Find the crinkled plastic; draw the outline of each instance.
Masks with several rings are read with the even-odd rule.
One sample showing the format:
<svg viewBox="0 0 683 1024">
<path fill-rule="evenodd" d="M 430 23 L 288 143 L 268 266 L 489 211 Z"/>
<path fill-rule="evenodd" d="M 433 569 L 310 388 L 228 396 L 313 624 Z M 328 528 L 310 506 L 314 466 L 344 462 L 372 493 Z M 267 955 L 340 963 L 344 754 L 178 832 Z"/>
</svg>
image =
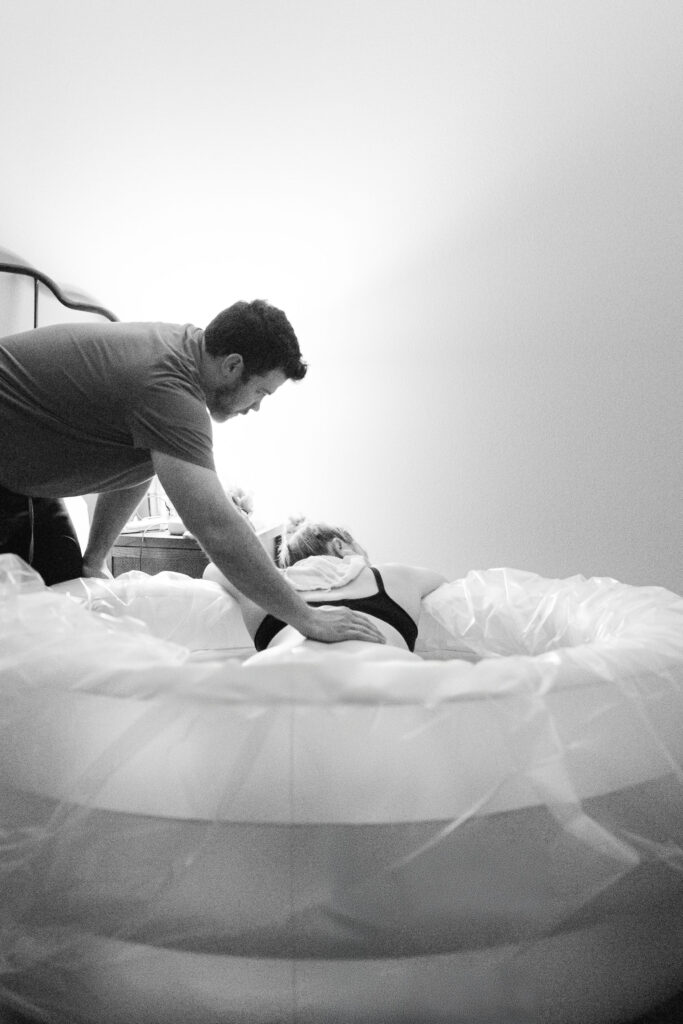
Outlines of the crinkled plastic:
<svg viewBox="0 0 683 1024">
<path fill-rule="evenodd" d="M 477 572 L 440 588 L 423 603 L 422 648 L 429 660 L 371 660 L 338 652 L 285 655 L 281 664 L 244 664 L 233 656 L 195 658 L 189 647 L 153 635 L 142 619 L 150 579 L 126 582 L 128 598 L 50 590 L 19 559 L 0 558 L 0 775 L 1 821 L 0 1008 L 58 1024 L 295 1024 L 431 1024 L 606 1024 L 642 1013 L 683 985 L 683 598 L 659 588 L 632 588 L 607 579 L 548 580 L 510 569 Z M 148 604 L 167 637 L 184 604 L 173 595 L 165 609 Z M 191 607 L 198 581 L 175 581 Z M 199 620 L 190 648 L 209 648 Z"/>
<path fill-rule="evenodd" d="M 89 578 L 79 579 L 52 586 L 53 592 L 69 595 L 90 609 L 118 618 L 140 619 L 154 636 L 186 646 L 194 650 L 215 651 L 237 655 L 253 652 L 252 640 L 246 630 L 239 607 L 232 597 L 219 584 L 206 580 L 190 580 L 182 573 L 167 571 L 152 575 L 132 570 L 114 579 Z"/>
</svg>

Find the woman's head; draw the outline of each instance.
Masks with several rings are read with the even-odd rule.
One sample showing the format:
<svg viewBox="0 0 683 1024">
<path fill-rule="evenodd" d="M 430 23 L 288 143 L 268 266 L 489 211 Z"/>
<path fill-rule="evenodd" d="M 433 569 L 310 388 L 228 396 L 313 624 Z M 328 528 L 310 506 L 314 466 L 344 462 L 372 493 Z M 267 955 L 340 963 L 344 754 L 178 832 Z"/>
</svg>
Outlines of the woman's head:
<svg viewBox="0 0 683 1024">
<path fill-rule="evenodd" d="M 311 521 L 304 517 L 291 517 L 285 526 L 278 556 L 278 563 L 281 568 L 285 568 L 305 558 L 316 555 L 335 555 L 341 558 L 350 548 L 354 553 L 365 554 L 348 530 L 320 522 Z"/>
</svg>

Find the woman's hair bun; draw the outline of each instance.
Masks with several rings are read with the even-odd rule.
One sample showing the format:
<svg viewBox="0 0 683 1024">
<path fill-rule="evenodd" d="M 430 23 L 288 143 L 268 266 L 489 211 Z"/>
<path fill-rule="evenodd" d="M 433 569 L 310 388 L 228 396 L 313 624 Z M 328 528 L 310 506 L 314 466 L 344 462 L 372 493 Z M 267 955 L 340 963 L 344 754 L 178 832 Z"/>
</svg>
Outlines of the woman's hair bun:
<svg viewBox="0 0 683 1024">
<path fill-rule="evenodd" d="M 312 521 L 305 515 L 294 515 L 289 517 L 283 528 L 282 538 L 278 553 L 277 562 L 282 569 L 310 556 L 328 554 L 328 545 L 334 538 L 339 538 L 348 543 L 352 543 L 353 539 L 349 532 L 342 528 L 331 526 L 325 523 Z"/>
<path fill-rule="evenodd" d="M 291 515 L 284 524 L 283 533 L 283 537 L 286 539 L 292 537 L 307 521 L 307 517 L 304 515 Z"/>
<path fill-rule="evenodd" d="M 301 513 L 297 515 L 291 515 L 289 516 L 285 526 L 286 529 L 295 529 L 304 522 L 306 521 L 307 517 Z"/>
</svg>

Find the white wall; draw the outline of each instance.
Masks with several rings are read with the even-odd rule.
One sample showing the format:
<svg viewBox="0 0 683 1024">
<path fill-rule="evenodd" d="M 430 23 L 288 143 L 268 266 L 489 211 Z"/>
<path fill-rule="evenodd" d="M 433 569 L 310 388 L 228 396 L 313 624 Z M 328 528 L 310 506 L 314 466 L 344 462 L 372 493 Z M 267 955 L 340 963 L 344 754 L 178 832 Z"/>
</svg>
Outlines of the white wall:
<svg viewBox="0 0 683 1024">
<path fill-rule="evenodd" d="M 262 509 L 317 513 L 349 524 L 378 560 L 396 558 L 430 565 L 456 577 L 471 569 L 506 564 L 551 576 L 600 575 L 683 590 L 681 515 L 681 275 L 683 148 L 683 8 L 678 0 L 344 0 L 199 0 L 190 6 L 177 0 L 24 0 L 4 6 L 0 18 L 0 91 L 0 138 L 3 148 L 0 241 L 58 278 L 92 293 L 124 319 L 190 320 L 201 325 L 236 298 L 262 296 L 286 308 L 311 366 L 307 381 L 284 388 L 259 414 L 216 430 L 219 464 L 225 480 L 251 486 Z"/>
</svg>

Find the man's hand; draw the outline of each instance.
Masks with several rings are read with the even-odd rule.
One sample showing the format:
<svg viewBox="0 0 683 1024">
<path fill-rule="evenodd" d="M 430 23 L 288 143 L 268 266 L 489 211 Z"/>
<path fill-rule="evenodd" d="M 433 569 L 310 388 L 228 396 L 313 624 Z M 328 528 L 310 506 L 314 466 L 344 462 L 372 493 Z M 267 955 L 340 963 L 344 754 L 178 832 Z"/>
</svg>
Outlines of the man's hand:
<svg viewBox="0 0 683 1024">
<path fill-rule="evenodd" d="M 82 578 L 90 578 L 113 579 L 114 577 L 104 562 L 100 565 L 84 561 L 82 568 Z"/>
<path fill-rule="evenodd" d="M 323 606 L 310 609 L 311 615 L 304 628 L 296 626 L 304 636 L 319 641 L 329 643 L 351 640 L 370 642 L 383 644 L 387 641 L 380 631 L 368 617 L 362 613 L 345 607 L 331 606 Z"/>
</svg>

